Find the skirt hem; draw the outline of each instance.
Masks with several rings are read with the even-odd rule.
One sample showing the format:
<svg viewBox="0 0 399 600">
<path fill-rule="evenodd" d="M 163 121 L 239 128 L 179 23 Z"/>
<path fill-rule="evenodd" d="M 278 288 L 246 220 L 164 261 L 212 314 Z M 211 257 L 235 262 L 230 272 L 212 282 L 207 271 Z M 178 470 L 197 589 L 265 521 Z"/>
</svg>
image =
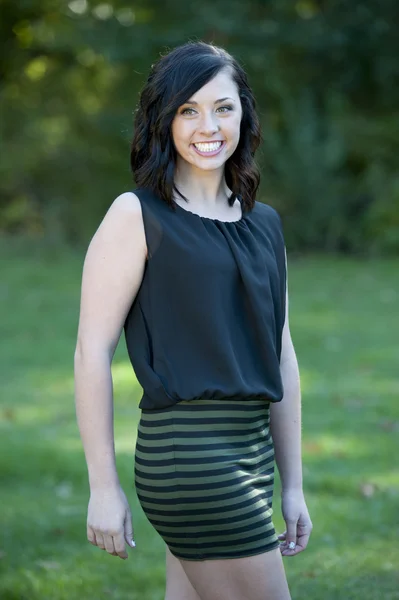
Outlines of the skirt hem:
<svg viewBox="0 0 399 600">
<path fill-rule="evenodd" d="M 177 558 L 183 560 L 191 561 L 214 560 L 227 560 L 239 558 L 243 558 L 257 555 L 272 551 L 280 547 L 280 542 L 278 541 L 265 547 L 245 551 L 236 553 L 234 555 L 223 553 L 217 555 L 213 554 L 212 555 L 200 554 L 194 557 L 175 553 L 168 544 L 168 547 L 171 553 Z"/>
</svg>

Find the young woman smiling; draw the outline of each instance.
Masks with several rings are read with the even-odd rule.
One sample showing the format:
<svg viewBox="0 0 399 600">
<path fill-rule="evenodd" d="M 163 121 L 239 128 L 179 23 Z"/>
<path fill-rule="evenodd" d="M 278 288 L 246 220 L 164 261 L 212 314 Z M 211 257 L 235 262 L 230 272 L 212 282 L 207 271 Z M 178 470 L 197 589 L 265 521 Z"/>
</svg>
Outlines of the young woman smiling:
<svg viewBox="0 0 399 600">
<path fill-rule="evenodd" d="M 255 199 L 260 177 L 253 158 L 260 141 L 260 129 L 253 95 L 242 67 L 225 50 L 202 42 L 190 42 L 164 55 L 152 68 L 140 97 L 131 149 L 131 165 L 137 187 L 116 197 L 89 245 L 83 272 L 81 306 L 75 360 L 76 410 L 89 473 L 90 493 L 87 523 L 88 541 L 113 555 L 127 558 L 125 543 L 132 545 L 132 516 L 115 468 L 111 361 L 123 329 L 134 373 L 143 389 L 135 455 L 135 488 L 143 512 L 166 544 L 166 600 L 290 600 L 282 557 L 296 555 L 306 548 L 312 527 L 302 488 L 300 388 L 298 366 L 289 328 L 286 250 L 280 217 L 274 208 Z M 287 530 L 278 536 L 274 530 L 272 505 L 275 461 L 282 481 L 282 510 Z"/>
</svg>

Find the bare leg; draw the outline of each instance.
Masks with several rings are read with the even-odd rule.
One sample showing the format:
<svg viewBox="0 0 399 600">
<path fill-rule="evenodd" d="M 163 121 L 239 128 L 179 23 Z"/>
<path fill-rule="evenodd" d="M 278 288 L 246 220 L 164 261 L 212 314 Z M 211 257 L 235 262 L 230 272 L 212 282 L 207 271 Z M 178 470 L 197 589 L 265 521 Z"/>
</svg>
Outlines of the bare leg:
<svg viewBox="0 0 399 600">
<path fill-rule="evenodd" d="M 273 550 L 249 557 L 233 559 L 220 559 L 197 561 L 190 561 L 178 559 L 193 587 L 199 595 L 201 600 L 291 600 L 280 548 Z M 186 595 L 183 600 L 190 600 L 191 596 Z"/>
<path fill-rule="evenodd" d="M 166 546 L 166 583 L 165 600 L 202 600 L 194 589 L 183 568 L 178 558 L 171 553 L 167 545 Z"/>
</svg>

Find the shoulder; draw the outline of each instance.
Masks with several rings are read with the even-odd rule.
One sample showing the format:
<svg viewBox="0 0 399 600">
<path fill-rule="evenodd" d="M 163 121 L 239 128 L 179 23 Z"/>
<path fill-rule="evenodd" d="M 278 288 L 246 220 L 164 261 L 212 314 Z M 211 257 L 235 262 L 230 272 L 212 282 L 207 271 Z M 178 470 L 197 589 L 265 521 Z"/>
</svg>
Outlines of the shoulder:
<svg viewBox="0 0 399 600">
<path fill-rule="evenodd" d="M 128 191 L 122 193 L 115 198 L 110 205 L 106 214 L 104 220 L 115 225 L 122 229 L 128 229 L 132 226 L 141 230 L 144 226 L 144 222 L 142 204 L 137 194 L 132 191 Z"/>
<path fill-rule="evenodd" d="M 121 193 L 112 201 L 97 230 L 93 239 L 100 243 L 114 243 L 117 241 L 119 246 L 124 246 L 125 248 L 130 245 L 134 246 L 133 251 L 137 250 L 136 246 L 145 247 L 144 225 L 140 202 L 138 197 L 130 191 Z"/>
<path fill-rule="evenodd" d="M 141 203 L 138 196 L 132 191 L 122 193 L 115 198 L 109 208 L 108 212 L 121 213 L 125 215 L 131 215 L 137 218 L 141 216 Z"/>
<path fill-rule="evenodd" d="M 276 226 L 281 230 L 282 224 L 281 217 L 276 209 L 270 205 L 259 201 L 255 201 L 254 209 L 269 223 Z"/>
<path fill-rule="evenodd" d="M 279 219 L 279 214 L 275 208 L 274 208 L 270 205 L 266 203 L 262 202 L 256 200 L 255 203 L 254 207 L 256 207 L 256 209 L 264 214 L 272 216 L 277 216 Z"/>
</svg>

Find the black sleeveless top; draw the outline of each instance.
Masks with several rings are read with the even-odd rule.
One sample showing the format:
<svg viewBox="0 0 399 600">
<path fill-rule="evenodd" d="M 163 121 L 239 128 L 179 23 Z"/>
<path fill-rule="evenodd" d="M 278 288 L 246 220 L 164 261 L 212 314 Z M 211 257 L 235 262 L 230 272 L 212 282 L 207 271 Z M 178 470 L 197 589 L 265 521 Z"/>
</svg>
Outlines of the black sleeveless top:
<svg viewBox="0 0 399 600">
<path fill-rule="evenodd" d="M 253 210 L 242 213 L 241 220 L 230 222 L 199 216 L 178 205 L 175 211 L 149 190 L 138 188 L 133 190 L 141 203 L 148 255 L 141 284 L 124 323 L 125 341 L 132 366 L 143 391 L 139 409 L 156 409 L 171 406 L 183 400 L 200 399 L 223 399 L 236 400 L 263 399 L 268 402 L 278 402 L 284 397 L 280 369 L 281 341 L 285 315 L 286 270 L 284 240 L 280 216 L 271 206 L 256 201 Z"/>
</svg>

